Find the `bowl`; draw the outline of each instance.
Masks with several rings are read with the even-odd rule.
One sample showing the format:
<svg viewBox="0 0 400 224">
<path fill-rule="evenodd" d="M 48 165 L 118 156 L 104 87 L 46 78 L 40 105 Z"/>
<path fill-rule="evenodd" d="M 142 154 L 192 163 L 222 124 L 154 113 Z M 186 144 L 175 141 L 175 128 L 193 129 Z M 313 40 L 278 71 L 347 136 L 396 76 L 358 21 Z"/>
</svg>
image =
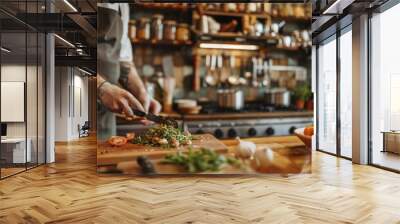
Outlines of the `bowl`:
<svg viewBox="0 0 400 224">
<path fill-rule="evenodd" d="M 311 136 L 309 135 L 305 135 L 304 132 L 305 128 L 299 128 L 294 131 L 294 132 L 297 137 L 306 145 L 307 149 L 311 150 L 312 144 L 312 134 Z"/>
<path fill-rule="evenodd" d="M 200 106 L 196 106 L 194 107 L 182 107 L 178 108 L 179 110 L 182 114 L 199 114 L 200 111 L 202 107 Z"/>
<path fill-rule="evenodd" d="M 195 107 L 197 106 L 197 102 L 196 100 L 186 99 L 178 99 L 180 100 L 175 100 L 175 102 L 177 106 L 177 108 L 184 108 Z"/>
</svg>

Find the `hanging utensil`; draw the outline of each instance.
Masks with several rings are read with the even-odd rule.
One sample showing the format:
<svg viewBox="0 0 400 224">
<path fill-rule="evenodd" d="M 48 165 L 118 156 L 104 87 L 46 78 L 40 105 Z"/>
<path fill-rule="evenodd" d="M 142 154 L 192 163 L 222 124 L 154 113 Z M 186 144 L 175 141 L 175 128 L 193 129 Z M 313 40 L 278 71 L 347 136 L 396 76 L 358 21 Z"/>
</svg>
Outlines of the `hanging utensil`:
<svg viewBox="0 0 400 224">
<path fill-rule="evenodd" d="M 257 87 L 258 85 L 257 75 L 258 69 L 258 61 L 256 57 L 252 57 L 252 72 L 251 83 L 253 87 Z"/>
<path fill-rule="evenodd" d="M 239 79 L 240 77 L 236 70 L 236 60 L 235 56 L 231 55 L 230 58 L 230 66 L 231 70 L 230 74 L 231 74 L 228 79 L 228 83 L 233 86 L 235 86 L 239 84 Z"/>
<path fill-rule="evenodd" d="M 211 55 L 209 61 L 210 59 L 210 67 L 209 71 L 206 76 L 205 79 L 206 83 L 210 86 L 215 86 L 217 83 L 217 81 L 214 74 L 215 70 L 216 61 L 216 57 L 215 55 Z M 207 62 L 207 59 L 206 60 Z"/>
<path fill-rule="evenodd" d="M 269 87 L 271 83 L 271 81 L 269 73 L 269 60 L 265 60 L 263 64 L 263 69 L 264 75 L 262 83 L 264 87 Z"/>
<path fill-rule="evenodd" d="M 217 73 L 218 77 L 217 79 L 219 84 L 224 83 L 226 79 L 225 78 L 222 69 L 223 67 L 223 59 L 222 55 L 218 55 L 217 58 Z M 224 80 L 221 79 L 223 79 L 224 77 Z"/>
</svg>

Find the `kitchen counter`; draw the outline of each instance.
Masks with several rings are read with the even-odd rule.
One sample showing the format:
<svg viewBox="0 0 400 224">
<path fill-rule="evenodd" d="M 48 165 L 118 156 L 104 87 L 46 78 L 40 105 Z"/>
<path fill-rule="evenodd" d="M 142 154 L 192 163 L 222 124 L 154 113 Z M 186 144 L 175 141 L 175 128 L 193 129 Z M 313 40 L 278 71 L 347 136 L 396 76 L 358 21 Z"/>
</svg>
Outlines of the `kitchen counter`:
<svg viewBox="0 0 400 224">
<path fill-rule="evenodd" d="M 297 146 L 304 145 L 304 144 L 297 136 L 293 135 L 290 135 L 286 136 L 278 136 L 264 137 L 244 138 L 243 139 L 243 140 L 255 142 L 253 143 L 257 144 L 269 144 L 276 143 L 281 144 L 287 146 Z M 237 145 L 237 143 L 236 139 L 225 139 L 220 141 L 229 147 L 233 147 Z"/>
<path fill-rule="evenodd" d="M 271 118 L 279 118 L 302 117 L 313 117 L 313 111 L 283 111 L 279 112 L 251 112 L 225 113 L 203 114 L 196 114 L 184 115 L 184 119 L 187 121 L 193 121 L 214 120 L 227 120 L 244 119 L 248 119 Z M 182 117 L 182 115 L 175 113 L 168 114 L 161 114 L 167 116 L 180 120 Z"/>
<path fill-rule="evenodd" d="M 233 138 L 237 136 L 242 137 L 283 136 L 293 134 L 294 129 L 309 126 L 313 121 L 313 111 L 282 111 L 280 112 L 253 112 L 231 113 L 198 114 L 192 115 L 185 115 L 183 118 L 190 132 L 195 134 L 210 133 L 220 139 L 229 138 Z M 135 133 L 143 131 L 143 126 L 135 122 L 127 121 L 123 119 L 118 119 L 118 128 L 117 133 L 123 134 L 129 132 L 135 132 Z M 168 116 L 177 120 L 182 120 L 182 116 L 177 113 L 173 113 L 169 114 L 161 114 L 164 116 Z"/>
</svg>

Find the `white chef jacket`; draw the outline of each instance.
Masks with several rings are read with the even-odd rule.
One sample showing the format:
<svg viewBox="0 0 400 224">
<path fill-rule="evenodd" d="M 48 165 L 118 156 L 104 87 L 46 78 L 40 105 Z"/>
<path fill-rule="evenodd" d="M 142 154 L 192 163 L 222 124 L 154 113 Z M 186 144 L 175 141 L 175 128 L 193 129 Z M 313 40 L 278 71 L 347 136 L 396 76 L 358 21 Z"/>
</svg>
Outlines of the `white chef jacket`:
<svg viewBox="0 0 400 224">
<path fill-rule="evenodd" d="M 120 61 L 123 62 L 132 62 L 133 60 L 133 55 L 131 42 L 128 36 L 128 26 L 130 18 L 129 4 L 127 3 L 97 3 L 97 6 L 114 10 L 118 12 L 120 11 L 121 13 L 121 17 L 123 25 L 122 36 L 121 40 Z"/>
</svg>

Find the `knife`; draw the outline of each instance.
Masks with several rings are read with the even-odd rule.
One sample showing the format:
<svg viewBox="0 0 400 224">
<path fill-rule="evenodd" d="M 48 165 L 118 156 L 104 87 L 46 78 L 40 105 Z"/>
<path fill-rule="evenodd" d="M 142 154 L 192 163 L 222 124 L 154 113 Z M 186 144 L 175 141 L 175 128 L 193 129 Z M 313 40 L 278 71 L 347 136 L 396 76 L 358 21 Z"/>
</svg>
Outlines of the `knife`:
<svg viewBox="0 0 400 224">
<path fill-rule="evenodd" d="M 135 109 L 132 108 L 132 112 L 137 116 L 146 118 L 146 119 L 154 122 L 159 124 L 163 124 L 175 127 L 176 129 L 178 126 L 178 122 L 175 120 L 171 118 L 166 117 L 157 115 L 150 113 L 146 113 L 142 111 Z"/>
</svg>

